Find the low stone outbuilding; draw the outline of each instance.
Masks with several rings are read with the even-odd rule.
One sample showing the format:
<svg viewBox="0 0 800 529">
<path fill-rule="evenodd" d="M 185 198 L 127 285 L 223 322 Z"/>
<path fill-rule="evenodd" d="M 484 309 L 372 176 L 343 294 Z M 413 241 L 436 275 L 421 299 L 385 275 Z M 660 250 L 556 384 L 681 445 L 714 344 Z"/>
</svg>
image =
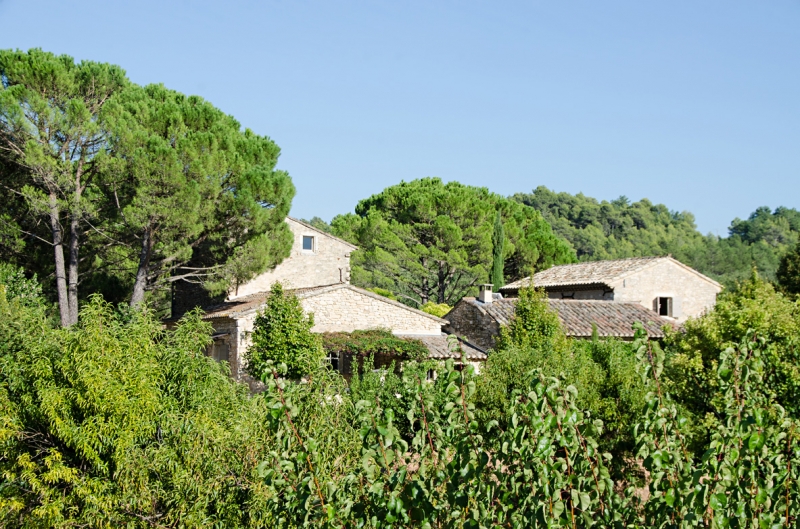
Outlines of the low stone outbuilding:
<svg viewBox="0 0 800 529">
<path fill-rule="evenodd" d="M 420 339 L 431 352 L 431 358 L 458 358 L 460 354 L 448 353 L 446 338 L 442 332 L 442 327 L 447 324 L 446 320 L 349 284 L 344 283 L 287 291 L 297 296 L 305 312 L 314 314 L 314 326 L 311 332 L 351 332 L 356 330 L 387 329 L 397 336 Z M 238 380 L 250 382 L 246 374 L 245 353 L 252 342 L 251 336 L 257 314 L 265 305 L 269 292 L 262 292 L 226 301 L 206 308 L 203 318 L 211 322 L 215 332 L 213 345 L 209 354 L 217 360 L 229 362 L 233 377 Z M 481 362 L 486 358 L 485 352 L 464 342 L 460 346 L 470 361 Z"/>
<path fill-rule="evenodd" d="M 591 338 L 593 331 L 593 324 L 597 329 L 598 336 L 632 339 L 634 335 L 633 323 L 642 322 L 651 339 L 664 338 L 663 326 L 676 326 L 676 320 L 662 317 L 637 303 L 591 300 L 548 299 L 549 307 L 556 312 L 566 335 L 575 338 Z M 514 298 L 502 299 L 493 299 L 489 302 L 483 302 L 473 297 L 464 297 L 444 318 L 449 321 L 444 330 L 464 338 L 484 350 L 493 349 L 502 326 L 507 325 L 514 316 L 518 299 Z"/>
<path fill-rule="evenodd" d="M 719 283 L 671 257 L 667 256 L 589 262 L 556 266 L 534 274 L 533 285 L 544 289 L 550 299 L 601 300 L 617 303 L 621 302 L 638 304 L 662 317 L 672 318 L 680 323 L 691 317 L 698 317 L 715 306 L 717 294 L 723 289 Z M 520 288 L 530 283 L 530 277 L 502 286 L 499 290 L 505 297 L 516 297 Z"/>
</svg>

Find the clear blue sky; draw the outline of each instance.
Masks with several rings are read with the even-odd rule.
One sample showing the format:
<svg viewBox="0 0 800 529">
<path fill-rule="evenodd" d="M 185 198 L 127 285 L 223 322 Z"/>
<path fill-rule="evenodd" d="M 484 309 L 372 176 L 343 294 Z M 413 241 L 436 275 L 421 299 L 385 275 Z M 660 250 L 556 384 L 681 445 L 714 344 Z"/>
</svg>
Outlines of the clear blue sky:
<svg viewBox="0 0 800 529">
<path fill-rule="evenodd" d="M 76 57 L 120 64 L 137 84 L 162 83 L 181 92 L 201 95 L 258 133 L 270 136 L 283 148 L 279 166 L 292 174 L 297 190 L 292 215 L 330 220 L 335 214 L 352 211 L 358 200 L 400 181 L 430 176 L 483 186 L 505 195 L 543 185 L 558 191 L 579 192 L 602 199 L 646 197 L 674 209 L 694 212 L 700 230 L 724 235 L 732 218 L 748 216 L 758 205 L 800 207 L 800 1 L 617 1 L 481 2 L 460 0 L 384 2 L 313 1 L 186 1 L 0 0 L 0 48 L 39 48 Z"/>
</svg>

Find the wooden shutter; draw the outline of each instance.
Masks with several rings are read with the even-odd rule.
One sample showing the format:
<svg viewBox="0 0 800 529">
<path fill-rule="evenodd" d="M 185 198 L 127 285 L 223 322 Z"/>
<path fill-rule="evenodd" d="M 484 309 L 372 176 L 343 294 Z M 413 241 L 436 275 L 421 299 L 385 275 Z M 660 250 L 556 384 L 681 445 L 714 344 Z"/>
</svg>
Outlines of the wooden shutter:
<svg viewBox="0 0 800 529">
<path fill-rule="evenodd" d="M 671 313 L 672 317 L 676 318 L 680 318 L 682 315 L 681 306 L 681 302 L 680 298 L 675 297 L 670 299 L 672 305 L 671 309 Z"/>
</svg>

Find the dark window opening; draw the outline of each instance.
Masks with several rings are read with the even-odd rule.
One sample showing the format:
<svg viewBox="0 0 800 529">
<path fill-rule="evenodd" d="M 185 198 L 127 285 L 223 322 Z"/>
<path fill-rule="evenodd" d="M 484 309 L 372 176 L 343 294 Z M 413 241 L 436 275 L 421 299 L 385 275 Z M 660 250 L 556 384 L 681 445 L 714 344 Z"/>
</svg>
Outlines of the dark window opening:
<svg viewBox="0 0 800 529">
<path fill-rule="evenodd" d="M 340 363 L 339 362 L 339 354 L 337 353 L 329 352 L 326 358 L 328 362 L 331 369 L 338 372 Z"/>
<path fill-rule="evenodd" d="M 312 236 L 303 236 L 302 247 L 303 250 L 312 251 L 314 251 L 314 237 Z"/>
<path fill-rule="evenodd" d="M 660 297 L 657 299 L 658 309 L 658 314 L 661 316 L 665 316 L 670 317 L 672 314 L 672 298 L 666 297 Z"/>
</svg>

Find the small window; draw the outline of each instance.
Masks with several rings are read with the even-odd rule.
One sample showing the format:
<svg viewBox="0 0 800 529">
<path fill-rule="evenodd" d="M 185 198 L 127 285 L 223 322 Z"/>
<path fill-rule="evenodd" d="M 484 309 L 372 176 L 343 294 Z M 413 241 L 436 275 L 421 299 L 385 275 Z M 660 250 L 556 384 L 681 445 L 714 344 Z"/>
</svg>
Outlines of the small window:
<svg viewBox="0 0 800 529">
<path fill-rule="evenodd" d="M 331 369 L 338 372 L 340 367 L 339 362 L 339 357 L 338 353 L 329 352 L 326 358 L 327 362 L 328 362 Z"/>
<path fill-rule="evenodd" d="M 314 251 L 314 237 L 312 236 L 303 236 L 302 247 L 303 251 Z"/>
<path fill-rule="evenodd" d="M 657 300 L 657 311 L 660 316 L 672 317 L 672 298 L 666 297 L 658 297 Z"/>
</svg>

